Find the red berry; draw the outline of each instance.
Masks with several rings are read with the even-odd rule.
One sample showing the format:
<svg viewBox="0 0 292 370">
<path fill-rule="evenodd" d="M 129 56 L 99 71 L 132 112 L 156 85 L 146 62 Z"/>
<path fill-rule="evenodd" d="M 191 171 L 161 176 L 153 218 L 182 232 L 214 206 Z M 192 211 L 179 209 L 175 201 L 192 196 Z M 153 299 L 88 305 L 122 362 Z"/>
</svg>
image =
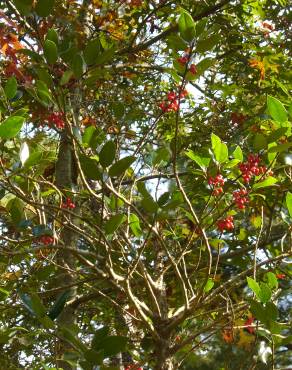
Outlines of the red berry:
<svg viewBox="0 0 292 370">
<path fill-rule="evenodd" d="M 189 72 L 194 75 L 197 73 L 197 69 L 195 64 L 191 64 L 190 69 L 189 67 Z"/>
<path fill-rule="evenodd" d="M 172 91 L 173 92 L 169 92 L 167 95 L 167 99 L 170 101 L 173 101 L 177 98 L 176 93 Z"/>
</svg>

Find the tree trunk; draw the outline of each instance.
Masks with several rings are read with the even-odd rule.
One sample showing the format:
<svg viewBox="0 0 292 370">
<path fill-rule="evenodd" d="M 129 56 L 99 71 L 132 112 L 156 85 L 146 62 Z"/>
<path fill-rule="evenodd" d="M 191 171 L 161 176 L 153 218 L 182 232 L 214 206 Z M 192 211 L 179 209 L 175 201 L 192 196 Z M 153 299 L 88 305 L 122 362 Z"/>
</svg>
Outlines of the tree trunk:
<svg viewBox="0 0 292 370">
<path fill-rule="evenodd" d="M 69 139 L 65 131 L 61 136 L 59 151 L 56 166 L 56 184 L 60 190 L 66 189 L 71 190 L 73 184 L 76 184 L 77 180 L 71 146 Z M 76 280 L 76 276 L 74 275 L 75 267 L 75 258 L 70 252 L 64 250 L 58 251 L 57 258 L 57 263 L 60 267 L 58 273 L 57 271 L 56 280 L 58 286 L 63 286 L 66 291 L 66 287 L 72 285 Z M 58 348 L 57 352 L 58 356 L 57 366 L 66 370 L 73 370 L 74 368 L 68 362 L 61 360 L 65 353 L 71 349 L 71 347 L 66 341 L 60 341 L 58 344 Z M 69 328 L 75 323 L 75 315 L 73 307 L 65 307 L 58 319 L 59 326 Z M 60 237 L 65 247 L 76 248 L 77 240 L 77 236 L 71 229 L 64 227 L 61 233 Z M 73 299 L 76 295 L 76 287 L 70 287 L 70 299 Z M 74 222 L 74 221 L 71 217 L 71 221 Z M 76 212 L 76 207 L 74 211 Z"/>
</svg>

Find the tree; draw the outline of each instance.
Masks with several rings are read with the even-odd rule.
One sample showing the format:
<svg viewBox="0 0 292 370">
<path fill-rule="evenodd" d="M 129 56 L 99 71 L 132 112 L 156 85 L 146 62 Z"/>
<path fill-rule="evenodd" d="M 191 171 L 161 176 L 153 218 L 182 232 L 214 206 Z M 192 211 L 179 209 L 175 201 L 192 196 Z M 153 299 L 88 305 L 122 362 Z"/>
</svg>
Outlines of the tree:
<svg viewBox="0 0 292 370">
<path fill-rule="evenodd" d="M 8 0 L 0 2 L 1 122 L 0 126 L 1 246 L 0 308 L 1 312 L 0 341 L 3 354 L 0 361 L 2 369 L 196 369 L 273 369 L 288 366 L 291 335 L 289 305 L 292 201 L 291 182 L 291 106 L 289 102 L 289 47 L 291 39 L 286 1 L 243 1 L 93 0 Z"/>
</svg>

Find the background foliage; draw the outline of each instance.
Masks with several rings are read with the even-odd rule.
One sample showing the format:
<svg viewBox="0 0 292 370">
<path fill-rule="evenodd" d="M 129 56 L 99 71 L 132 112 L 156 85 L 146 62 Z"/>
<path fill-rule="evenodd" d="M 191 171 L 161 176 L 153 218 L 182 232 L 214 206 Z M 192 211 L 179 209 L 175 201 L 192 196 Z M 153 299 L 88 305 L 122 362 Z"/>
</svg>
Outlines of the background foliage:
<svg viewBox="0 0 292 370">
<path fill-rule="evenodd" d="M 200 1 L 136 0 L 8 0 L 0 2 L 0 98 L 0 212 L 1 227 L 0 264 L 0 323 L 1 369 L 222 369 L 288 369 L 291 361 L 291 287 L 290 276 L 292 200 L 291 107 L 290 92 L 291 10 L 285 0 Z"/>
</svg>

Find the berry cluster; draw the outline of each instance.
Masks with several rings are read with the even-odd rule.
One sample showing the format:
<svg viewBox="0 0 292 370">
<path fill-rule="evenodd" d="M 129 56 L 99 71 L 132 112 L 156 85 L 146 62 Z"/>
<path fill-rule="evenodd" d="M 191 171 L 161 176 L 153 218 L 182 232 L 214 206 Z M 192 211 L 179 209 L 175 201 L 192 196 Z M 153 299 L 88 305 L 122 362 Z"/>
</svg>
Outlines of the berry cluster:
<svg viewBox="0 0 292 370">
<path fill-rule="evenodd" d="M 44 235 L 39 238 L 39 242 L 44 245 L 49 245 L 53 244 L 54 240 L 54 238 L 52 236 Z"/>
<path fill-rule="evenodd" d="M 249 201 L 248 197 L 248 193 L 246 189 L 243 189 L 235 191 L 234 190 L 233 195 L 234 201 L 238 208 L 241 209 L 245 209 L 246 205 Z"/>
<path fill-rule="evenodd" d="M 184 66 L 189 62 L 190 56 L 188 54 L 184 54 L 183 56 L 178 58 L 177 61 L 179 63 Z M 197 68 L 195 64 L 191 64 L 189 67 L 188 72 L 189 72 L 194 75 L 197 73 Z"/>
<path fill-rule="evenodd" d="M 212 195 L 216 196 L 220 195 L 223 191 L 222 185 L 223 186 L 225 182 L 225 181 L 222 175 L 221 174 L 217 174 L 216 178 L 210 177 L 208 181 L 209 185 L 212 185 L 214 188 Z"/>
<path fill-rule="evenodd" d="M 179 99 L 181 99 L 185 97 L 188 93 L 186 89 L 185 89 L 181 91 L 179 95 L 174 92 L 175 91 L 168 92 L 167 97 L 167 101 L 165 102 L 161 102 L 159 105 L 159 106 L 163 112 L 176 111 L 178 110 L 179 106 Z"/>
<path fill-rule="evenodd" d="M 49 115 L 48 115 L 47 119 L 49 126 L 53 126 L 52 125 L 59 129 L 64 129 L 65 125 L 64 120 L 64 114 L 61 112 L 54 112 Z"/>
<path fill-rule="evenodd" d="M 74 203 L 72 202 L 71 198 L 66 198 L 65 203 L 64 201 L 61 205 L 62 208 L 67 209 L 74 209 L 76 207 Z"/>
<path fill-rule="evenodd" d="M 249 183 L 252 177 L 260 175 L 266 173 L 267 170 L 265 166 L 259 166 L 260 161 L 260 157 L 257 155 L 250 154 L 248 157 L 248 161 L 243 163 L 239 163 L 239 168 L 242 174 L 243 181 L 246 183 Z"/>
<path fill-rule="evenodd" d="M 217 222 L 217 226 L 220 232 L 223 232 L 225 230 L 230 230 L 234 229 L 233 216 L 228 216 L 224 219 L 218 220 Z"/>
</svg>

